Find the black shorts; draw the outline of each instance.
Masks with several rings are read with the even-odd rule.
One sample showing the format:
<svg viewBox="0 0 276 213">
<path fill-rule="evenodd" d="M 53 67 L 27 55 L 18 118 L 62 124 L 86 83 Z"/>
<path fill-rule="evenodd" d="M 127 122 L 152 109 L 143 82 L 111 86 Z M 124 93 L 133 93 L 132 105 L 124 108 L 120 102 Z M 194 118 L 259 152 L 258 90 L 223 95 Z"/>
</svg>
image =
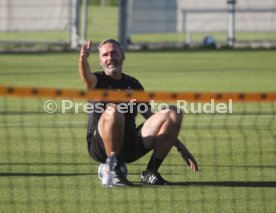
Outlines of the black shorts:
<svg viewBox="0 0 276 213">
<path fill-rule="evenodd" d="M 123 144 L 122 145 L 119 155 L 116 155 L 118 160 L 121 162 L 129 163 L 133 162 L 137 160 L 143 156 L 151 150 L 146 149 L 143 143 L 141 133 L 141 129 L 143 125 L 142 123 L 141 125 L 131 131 L 125 131 Z M 94 160 L 98 162 L 105 163 L 106 161 L 106 154 L 104 144 L 97 127 L 90 136 L 89 134 L 87 138 L 88 146 L 88 150 L 90 155 Z"/>
</svg>

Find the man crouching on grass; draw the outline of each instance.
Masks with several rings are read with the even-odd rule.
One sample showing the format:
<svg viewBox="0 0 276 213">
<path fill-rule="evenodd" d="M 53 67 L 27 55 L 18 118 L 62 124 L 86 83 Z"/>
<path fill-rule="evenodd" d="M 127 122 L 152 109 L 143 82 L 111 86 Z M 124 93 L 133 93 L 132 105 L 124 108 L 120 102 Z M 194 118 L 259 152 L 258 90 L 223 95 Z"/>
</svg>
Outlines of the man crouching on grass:
<svg viewBox="0 0 276 213">
<path fill-rule="evenodd" d="M 153 113 L 148 104 L 147 110 L 143 110 L 142 116 L 146 119 L 145 122 L 137 127 L 135 121 L 137 113 L 137 107 L 130 111 L 122 113 L 117 107 L 119 103 L 108 104 L 106 103 L 101 103 L 104 108 L 103 112 L 92 112 L 89 117 L 89 121 L 87 134 L 88 150 L 92 158 L 98 162 L 110 164 L 111 158 L 115 158 L 116 164 L 114 169 L 111 165 L 107 165 L 111 171 L 114 170 L 113 185 L 120 186 L 131 186 L 132 184 L 121 170 L 121 165 L 125 163 L 130 163 L 136 161 L 150 151 L 154 150 L 146 169 L 141 176 L 141 182 L 145 184 L 156 185 L 171 185 L 157 171 L 173 146 L 175 146 L 181 154 L 184 159 L 194 172 L 198 171 L 198 166 L 196 161 L 192 155 L 182 143 L 177 139 L 181 126 L 183 115 L 182 113 L 178 113 L 176 108 L 172 107 Z M 97 89 L 136 90 L 144 90 L 140 82 L 136 79 L 122 72 L 122 68 L 125 57 L 124 51 L 119 42 L 112 39 L 106 39 L 99 44 L 99 58 L 103 71 L 90 73 L 88 59 L 91 48 L 91 41 L 89 41 L 87 46 L 83 45 L 80 52 L 79 65 L 79 71 L 80 77 L 88 90 Z"/>
</svg>

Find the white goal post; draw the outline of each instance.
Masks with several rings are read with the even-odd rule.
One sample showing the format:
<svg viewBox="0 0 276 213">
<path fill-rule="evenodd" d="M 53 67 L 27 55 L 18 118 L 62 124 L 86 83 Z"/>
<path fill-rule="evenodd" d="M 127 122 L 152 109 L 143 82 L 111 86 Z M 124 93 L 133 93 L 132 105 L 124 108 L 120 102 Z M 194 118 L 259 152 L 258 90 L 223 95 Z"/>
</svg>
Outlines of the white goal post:
<svg viewBox="0 0 276 213">
<path fill-rule="evenodd" d="M 80 4 L 82 1 L 87 8 L 87 1 L 81 0 L 0 0 L 0 31 L 3 36 L 1 36 L 0 41 L 2 43 L 8 42 L 9 43 L 36 43 L 54 43 L 67 44 L 72 48 L 77 48 L 80 41 L 79 29 L 80 21 Z M 26 35 L 30 35 L 32 32 L 33 38 L 23 37 Z M 43 35 L 43 40 L 39 40 L 40 35 Z M 16 35 L 23 35 L 17 39 Z M 85 13 L 82 17 L 86 18 Z M 10 39 L 15 36 L 14 40 Z M 86 23 L 86 19 L 82 21 Z M 49 34 L 49 37 L 45 36 Z"/>
</svg>

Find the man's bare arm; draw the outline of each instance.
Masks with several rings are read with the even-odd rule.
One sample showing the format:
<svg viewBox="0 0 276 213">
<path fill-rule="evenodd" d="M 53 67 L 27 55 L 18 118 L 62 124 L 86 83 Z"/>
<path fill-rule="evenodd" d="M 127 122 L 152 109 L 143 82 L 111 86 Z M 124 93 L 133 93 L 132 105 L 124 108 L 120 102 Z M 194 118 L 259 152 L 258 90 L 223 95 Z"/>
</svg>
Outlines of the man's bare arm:
<svg viewBox="0 0 276 213">
<path fill-rule="evenodd" d="M 85 85 L 87 89 L 94 89 L 97 83 L 97 79 L 95 75 L 90 71 L 90 67 L 88 62 L 88 58 L 90 54 L 91 48 L 91 42 L 89 39 L 88 45 L 82 45 L 81 52 L 80 50 L 79 67 L 79 74 L 81 79 Z"/>
<path fill-rule="evenodd" d="M 183 159 L 186 161 L 187 165 L 191 167 L 192 171 L 196 172 L 199 171 L 197 162 L 196 161 L 194 157 L 193 156 L 185 146 L 178 138 L 175 144 L 175 146 L 180 153 Z"/>
</svg>

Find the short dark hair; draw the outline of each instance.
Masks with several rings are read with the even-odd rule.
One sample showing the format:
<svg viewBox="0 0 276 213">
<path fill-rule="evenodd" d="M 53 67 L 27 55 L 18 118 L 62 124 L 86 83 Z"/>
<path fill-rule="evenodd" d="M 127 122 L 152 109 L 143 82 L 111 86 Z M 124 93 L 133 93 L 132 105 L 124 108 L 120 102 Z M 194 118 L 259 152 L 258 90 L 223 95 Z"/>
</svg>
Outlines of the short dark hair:
<svg viewBox="0 0 276 213">
<path fill-rule="evenodd" d="M 110 38 L 106 39 L 105 39 L 99 44 L 98 49 L 99 51 L 100 49 L 103 45 L 107 43 L 111 43 L 117 45 L 117 46 L 120 50 L 122 54 L 124 54 L 124 50 L 122 45 L 121 44 L 121 43 L 114 39 Z"/>
</svg>

